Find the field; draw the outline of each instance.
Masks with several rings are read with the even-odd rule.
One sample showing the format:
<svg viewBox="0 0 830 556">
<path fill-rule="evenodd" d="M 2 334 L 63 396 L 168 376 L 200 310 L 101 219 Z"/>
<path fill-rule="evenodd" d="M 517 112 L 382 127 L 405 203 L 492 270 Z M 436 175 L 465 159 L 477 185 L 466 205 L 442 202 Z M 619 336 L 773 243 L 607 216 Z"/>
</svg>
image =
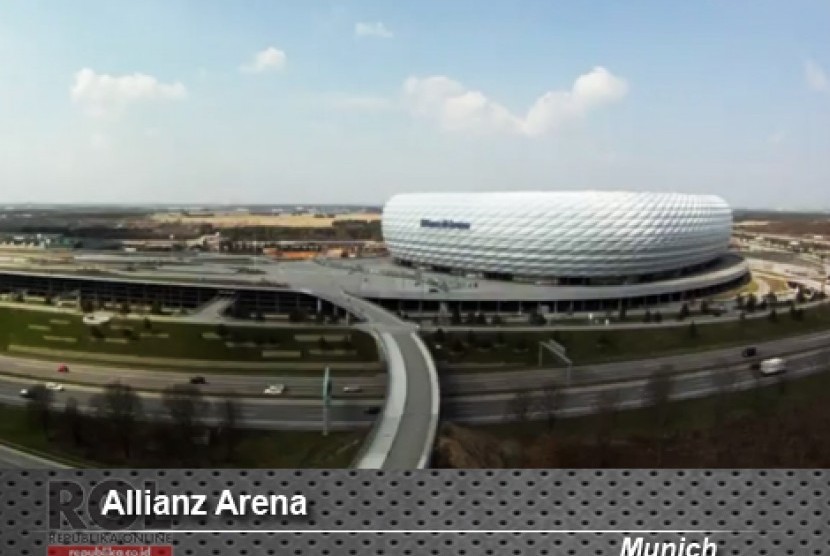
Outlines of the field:
<svg viewBox="0 0 830 556">
<path fill-rule="evenodd" d="M 254 226 L 261 227 L 265 226 L 274 227 L 309 228 L 330 228 L 335 222 L 352 221 L 376 222 L 380 220 L 380 214 L 366 213 L 341 214 L 334 217 L 316 217 L 312 215 L 271 215 L 231 214 L 199 215 L 186 215 L 179 213 L 160 213 L 152 215 L 152 219 L 157 222 L 190 225 L 209 224 L 217 228 L 249 227 Z"/>
<path fill-rule="evenodd" d="M 566 347 L 568 357 L 577 365 L 598 363 L 629 359 L 635 359 L 722 347 L 745 345 L 781 337 L 813 332 L 830 328 L 830 306 L 823 306 L 805 311 L 801 320 L 794 319 L 787 310 L 780 310 L 775 321 L 765 317 L 703 325 L 666 327 L 653 326 L 645 328 L 573 331 L 493 332 L 446 332 L 440 349 L 436 349 L 435 334 L 427 335 L 427 343 L 438 361 L 445 361 L 448 366 L 462 364 L 472 370 L 500 369 L 504 366 L 538 366 L 539 341 L 553 339 Z M 543 364 L 556 366 L 564 364 L 543 351 Z"/>
<path fill-rule="evenodd" d="M 228 367 L 220 362 L 238 363 L 240 368 L 289 365 L 319 367 L 323 363 L 339 363 L 360 369 L 362 363 L 378 363 L 377 348 L 372 337 L 359 330 L 305 327 L 301 329 L 233 326 L 214 326 L 174 321 L 116 317 L 107 324 L 91 327 L 84 324 L 80 315 L 61 312 L 50 312 L 7 307 L 0 307 L 0 349 L 32 355 L 71 357 L 73 352 L 81 359 L 105 359 L 109 357 L 114 361 L 128 361 L 133 358 L 143 365 L 160 365 L 177 359 L 217 363 L 216 367 Z"/>
</svg>

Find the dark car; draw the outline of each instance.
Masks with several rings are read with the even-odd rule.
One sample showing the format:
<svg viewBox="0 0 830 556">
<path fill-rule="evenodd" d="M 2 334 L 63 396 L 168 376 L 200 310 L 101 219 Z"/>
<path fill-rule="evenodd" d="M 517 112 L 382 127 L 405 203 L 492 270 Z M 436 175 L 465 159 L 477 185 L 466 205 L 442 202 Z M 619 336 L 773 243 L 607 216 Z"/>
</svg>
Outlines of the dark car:
<svg viewBox="0 0 830 556">
<path fill-rule="evenodd" d="M 366 409 L 365 412 L 368 415 L 377 415 L 381 412 L 380 411 L 381 408 L 377 406 L 373 406 Z"/>
<path fill-rule="evenodd" d="M 190 379 L 190 384 L 197 385 L 201 385 L 206 384 L 206 379 L 202 376 L 195 376 Z"/>
<path fill-rule="evenodd" d="M 761 367 L 761 363 L 756 361 L 750 364 L 750 369 L 753 371 L 760 371 Z"/>
<path fill-rule="evenodd" d="M 757 355 L 757 348 L 753 347 L 748 347 L 744 349 L 742 353 L 743 357 L 752 357 Z"/>
</svg>

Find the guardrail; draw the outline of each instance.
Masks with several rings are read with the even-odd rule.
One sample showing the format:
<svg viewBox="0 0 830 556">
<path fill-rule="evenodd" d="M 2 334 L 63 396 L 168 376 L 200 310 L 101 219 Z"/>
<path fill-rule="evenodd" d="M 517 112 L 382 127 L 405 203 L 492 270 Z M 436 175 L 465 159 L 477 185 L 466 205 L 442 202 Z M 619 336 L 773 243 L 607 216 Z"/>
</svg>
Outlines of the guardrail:
<svg viewBox="0 0 830 556">
<path fill-rule="evenodd" d="M 378 469 L 382 468 L 399 428 L 406 398 L 407 381 L 405 363 L 399 348 L 392 335 L 386 332 L 380 332 L 378 336 L 379 351 L 384 353 L 388 368 L 387 393 L 382 411 L 375 423 L 368 436 L 369 440 L 366 442 L 356 458 L 354 467 L 360 469 Z"/>
<path fill-rule="evenodd" d="M 437 430 L 440 413 L 440 398 L 439 381 L 436 369 L 432 358 L 426 345 L 417 333 L 412 333 L 413 339 L 424 357 L 428 370 L 430 382 L 431 398 L 429 432 L 426 439 L 422 453 L 419 459 L 417 469 L 423 469 L 427 467 L 431 456 Z"/>
</svg>

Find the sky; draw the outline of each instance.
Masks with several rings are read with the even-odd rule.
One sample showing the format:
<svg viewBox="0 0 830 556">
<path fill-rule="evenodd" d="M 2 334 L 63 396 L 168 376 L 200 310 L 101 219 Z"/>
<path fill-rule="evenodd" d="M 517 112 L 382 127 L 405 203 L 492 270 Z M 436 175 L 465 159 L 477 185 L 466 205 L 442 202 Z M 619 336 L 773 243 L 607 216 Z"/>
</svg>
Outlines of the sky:
<svg viewBox="0 0 830 556">
<path fill-rule="evenodd" d="M 830 4 L 827 0 L 564 2 L 545 0 L 420 0 L 416 2 L 248 0 L 244 2 L 210 0 L 74 1 L 0 0 L 0 203 L 381 203 L 396 193 L 426 191 L 568 190 L 580 189 L 670 191 L 719 195 L 737 208 L 830 209 Z"/>
</svg>

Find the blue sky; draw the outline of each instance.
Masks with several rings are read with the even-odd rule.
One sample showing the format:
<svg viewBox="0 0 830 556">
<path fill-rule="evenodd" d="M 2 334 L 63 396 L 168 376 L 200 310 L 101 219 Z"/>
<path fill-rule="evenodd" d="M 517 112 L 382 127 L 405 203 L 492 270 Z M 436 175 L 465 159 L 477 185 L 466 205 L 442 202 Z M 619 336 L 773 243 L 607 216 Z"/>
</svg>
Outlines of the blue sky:
<svg viewBox="0 0 830 556">
<path fill-rule="evenodd" d="M 715 193 L 737 206 L 830 209 L 830 3 L 825 1 L 597 2 L 507 1 L 332 2 L 222 1 L 0 1 L 0 202 L 215 202 L 244 203 L 380 202 L 403 191 L 558 189 L 626 189 Z"/>
</svg>

